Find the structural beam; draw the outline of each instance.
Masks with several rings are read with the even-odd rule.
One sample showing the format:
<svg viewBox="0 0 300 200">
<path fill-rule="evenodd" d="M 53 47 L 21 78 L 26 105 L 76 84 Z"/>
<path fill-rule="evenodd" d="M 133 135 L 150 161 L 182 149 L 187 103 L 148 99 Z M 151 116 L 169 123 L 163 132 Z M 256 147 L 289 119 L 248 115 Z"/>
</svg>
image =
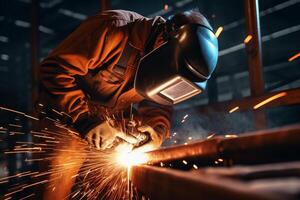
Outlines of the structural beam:
<svg viewBox="0 0 300 200">
<path fill-rule="evenodd" d="M 180 145 L 161 149 L 146 153 L 148 160 L 148 164 L 154 164 L 162 162 L 166 162 L 181 161 L 182 159 L 191 160 L 197 160 L 210 157 L 213 163 L 213 159 L 222 158 L 234 161 L 240 163 L 249 162 L 253 164 L 256 162 L 260 163 L 262 162 L 266 162 L 271 159 L 273 160 L 280 159 L 284 160 L 283 152 L 292 152 L 292 154 L 286 154 L 286 158 L 294 155 L 300 157 L 294 153 L 300 151 L 300 146 L 298 145 L 300 142 L 300 124 L 283 127 L 257 131 L 246 133 L 236 137 L 228 138 L 221 136 L 187 145 Z"/>
<path fill-rule="evenodd" d="M 132 198 L 135 199 L 141 199 L 170 200 L 176 199 L 177 200 L 199 200 L 197 199 L 206 200 L 216 199 L 229 200 L 238 200 L 236 199 L 250 200 L 254 199 L 259 200 L 275 199 L 267 196 L 269 195 L 264 195 L 250 191 L 248 187 L 244 187 L 231 181 L 210 176 L 203 176 L 192 173 L 169 169 L 150 166 L 136 166 L 131 169 L 130 178 L 134 188 L 140 193 L 147 197 L 145 198 Z"/>
<path fill-rule="evenodd" d="M 247 36 L 253 38 L 248 42 L 246 43 L 246 47 L 248 58 L 249 75 L 251 96 L 256 96 L 264 94 L 264 83 L 263 79 L 262 60 L 261 36 L 260 29 L 259 9 L 258 0 L 244 0 L 245 13 L 246 21 L 246 30 Z M 265 112 L 262 110 L 259 111 L 255 111 L 253 121 L 254 119 L 254 127 L 257 129 L 264 129 L 267 125 Z"/>
</svg>

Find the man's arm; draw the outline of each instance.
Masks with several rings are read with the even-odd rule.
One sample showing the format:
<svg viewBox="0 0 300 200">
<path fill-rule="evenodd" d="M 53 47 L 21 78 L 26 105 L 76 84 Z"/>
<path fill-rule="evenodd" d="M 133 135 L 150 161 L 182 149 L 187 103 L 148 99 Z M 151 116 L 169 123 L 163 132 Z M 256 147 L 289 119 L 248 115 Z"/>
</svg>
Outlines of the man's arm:
<svg viewBox="0 0 300 200">
<path fill-rule="evenodd" d="M 111 21 L 104 21 L 97 18 L 91 18 L 83 23 L 54 50 L 50 54 L 42 63 L 40 67 L 41 77 L 41 83 L 51 98 L 52 103 L 61 111 L 64 111 L 72 117 L 72 122 L 78 124 L 95 123 L 95 120 L 88 119 L 89 117 L 89 111 L 85 95 L 81 89 L 76 83 L 75 76 L 83 76 L 87 74 L 89 69 L 93 69 L 103 64 L 109 55 L 112 49 L 122 41 L 117 33 L 114 33 L 115 29 L 112 25 Z M 109 44 L 105 41 L 109 40 Z"/>
</svg>

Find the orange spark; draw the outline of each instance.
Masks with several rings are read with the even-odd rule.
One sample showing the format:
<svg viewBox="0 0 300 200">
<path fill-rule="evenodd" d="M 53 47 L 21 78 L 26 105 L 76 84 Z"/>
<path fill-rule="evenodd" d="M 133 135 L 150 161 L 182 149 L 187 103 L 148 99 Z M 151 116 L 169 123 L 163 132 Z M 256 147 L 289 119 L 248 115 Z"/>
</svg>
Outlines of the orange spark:
<svg viewBox="0 0 300 200">
<path fill-rule="evenodd" d="M 218 38 L 222 32 L 224 30 L 222 26 L 218 28 L 215 34 L 216 37 Z"/>
<path fill-rule="evenodd" d="M 228 112 L 231 113 L 232 113 L 238 110 L 239 108 L 239 106 L 237 106 L 233 108 Z"/>
<path fill-rule="evenodd" d="M 300 52 L 296 54 L 288 59 L 289 63 L 290 62 L 298 58 L 299 56 L 300 58 Z"/>
<path fill-rule="evenodd" d="M 232 138 L 239 137 L 237 135 L 233 134 L 227 134 L 226 133 L 225 138 Z"/>
<path fill-rule="evenodd" d="M 287 95 L 287 94 L 286 92 L 283 92 L 279 93 L 266 99 L 259 103 L 254 106 L 253 109 L 257 109 L 270 102 L 282 97 Z"/>
<path fill-rule="evenodd" d="M 164 10 L 167 11 L 169 8 L 168 4 L 165 4 L 164 6 Z"/>
<path fill-rule="evenodd" d="M 252 35 L 248 35 L 244 40 L 245 45 L 246 44 L 249 43 L 252 39 Z"/>
</svg>

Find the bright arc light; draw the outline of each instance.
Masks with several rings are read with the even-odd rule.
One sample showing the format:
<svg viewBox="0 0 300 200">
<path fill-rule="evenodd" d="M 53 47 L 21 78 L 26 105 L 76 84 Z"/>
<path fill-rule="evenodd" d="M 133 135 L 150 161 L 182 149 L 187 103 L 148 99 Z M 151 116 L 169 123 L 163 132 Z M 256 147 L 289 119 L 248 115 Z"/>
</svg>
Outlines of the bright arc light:
<svg viewBox="0 0 300 200">
<path fill-rule="evenodd" d="M 117 154 L 117 162 L 122 165 L 128 167 L 130 167 L 134 165 L 142 164 L 147 163 L 147 157 L 145 153 L 135 152 L 122 152 Z"/>
</svg>

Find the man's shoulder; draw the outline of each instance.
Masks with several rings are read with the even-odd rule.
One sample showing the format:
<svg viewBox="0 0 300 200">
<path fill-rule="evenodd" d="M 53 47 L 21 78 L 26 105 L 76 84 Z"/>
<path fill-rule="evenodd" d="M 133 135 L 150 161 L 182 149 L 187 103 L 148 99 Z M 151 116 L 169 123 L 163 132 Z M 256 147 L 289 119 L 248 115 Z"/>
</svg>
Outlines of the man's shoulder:
<svg viewBox="0 0 300 200">
<path fill-rule="evenodd" d="M 104 20 L 120 20 L 128 22 L 133 22 L 140 19 L 145 19 L 147 18 L 137 13 L 132 11 L 122 10 L 105 10 L 107 11 L 99 12 L 96 16 L 103 19 Z"/>
</svg>

